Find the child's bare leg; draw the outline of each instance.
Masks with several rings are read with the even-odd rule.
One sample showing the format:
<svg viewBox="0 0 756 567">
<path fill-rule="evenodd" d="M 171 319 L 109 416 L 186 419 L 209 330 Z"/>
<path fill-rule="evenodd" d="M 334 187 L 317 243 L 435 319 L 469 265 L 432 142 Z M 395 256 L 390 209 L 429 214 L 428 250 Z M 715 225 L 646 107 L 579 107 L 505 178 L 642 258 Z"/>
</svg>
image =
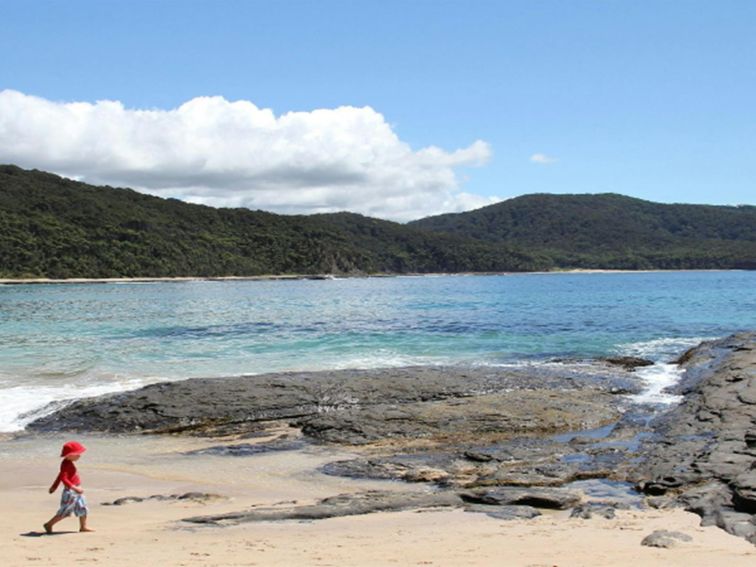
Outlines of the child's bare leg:
<svg viewBox="0 0 756 567">
<path fill-rule="evenodd" d="M 87 524 L 87 517 L 86 515 L 84 516 L 80 516 L 79 519 L 80 528 L 79 531 L 82 532 L 93 532 L 94 530 L 88 527 Z"/>
<path fill-rule="evenodd" d="M 55 515 L 47 522 L 43 525 L 46 532 L 47 534 L 52 533 L 52 527 L 57 523 L 63 519 L 63 516 L 61 516 Z"/>
</svg>

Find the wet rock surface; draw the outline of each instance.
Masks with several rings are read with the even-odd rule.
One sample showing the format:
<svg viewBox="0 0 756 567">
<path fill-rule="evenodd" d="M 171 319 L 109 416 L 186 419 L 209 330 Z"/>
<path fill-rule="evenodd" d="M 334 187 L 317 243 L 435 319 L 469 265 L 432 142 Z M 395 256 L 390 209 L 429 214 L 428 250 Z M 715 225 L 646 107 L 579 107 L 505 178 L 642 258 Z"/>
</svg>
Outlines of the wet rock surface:
<svg viewBox="0 0 756 567">
<path fill-rule="evenodd" d="M 517 435 L 557 432 L 598 426 L 618 418 L 613 395 L 591 388 L 575 391 L 559 391 L 544 389 L 521 390 L 448 399 L 398 404 L 380 404 L 312 415 L 295 421 L 294 425 L 300 426 L 304 434 L 316 440 L 339 444 L 360 445 L 391 439 L 421 439 L 445 444 L 480 439 L 490 443 Z"/>
<path fill-rule="evenodd" d="M 277 421 L 295 422 L 316 440 L 354 444 L 366 443 L 386 436 L 421 437 L 441 426 L 449 431 L 471 419 L 479 419 L 479 426 L 469 425 L 467 430 L 484 431 L 503 425 L 511 430 L 538 429 L 538 420 L 549 408 L 561 413 L 544 422 L 546 428 L 579 427 L 583 418 L 569 416 L 569 403 L 560 403 L 559 395 L 572 393 L 573 399 L 593 400 L 595 409 L 611 403 L 612 393 L 638 391 L 639 386 L 629 373 L 609 371 L 601 365 L 573 367 L 548 365 L 512 369 L 445 367 L 412 367 L 392 369 L 330 371 L 191 380 L 155 384 L 133 391 L 75 401 L 65 409 L 33 421 L 27 428 L 34 431 L 77 431 L 175 433 L 203 435 L 245 434 L 260 430 Z M 527 391 L 539 406 L 530 408 L 534 423 L 515 415 L 508 419 L 506 411 L 517 403 L 527 403 Z M 544 391 L 553 397 L 550 404 L 540 406 Z M 472 409 L 478 403 L 478 412 Z"/>
<path fill-rule="evenodd" d="M 686 352 L 680 360 L 686 372 L 677 390 L 686 396 L 682 403 L 650 424 L 654 433 L 641 446 L 643 461 L 628 472 L 628 479 L 637 481 L 640 489 L 648 495 L 666 499 L 665 505 L 678 504 L 702 516 L 702 525 L 716 525 L 756 544 L 756 449 L 753 444 L 753 432 L 756 428 L 756 333 L 743 333 L 725 339 L 708 342 Z"/>
<path fill-rule="evenodd" d="M 247 457 L 266 453 L 284 451 L 292 451 L 301 449 L 305 447 L 306 443 L 302 438 L 283 435 L 269 442 L 247 443 L 238 443 L 222 445 L 216 445 L 183 453 L 188 456 L 201 455 Z"/>
</svg>

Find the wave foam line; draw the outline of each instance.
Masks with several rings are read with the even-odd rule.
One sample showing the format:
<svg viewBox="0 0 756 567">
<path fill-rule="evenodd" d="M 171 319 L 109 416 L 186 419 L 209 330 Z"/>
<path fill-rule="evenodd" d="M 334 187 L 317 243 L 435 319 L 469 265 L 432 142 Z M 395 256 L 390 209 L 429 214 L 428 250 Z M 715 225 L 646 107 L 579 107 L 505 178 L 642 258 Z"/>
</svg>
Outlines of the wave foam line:
<svg viewBox="0 0 756 567">
<path fill-rule="evenodd" d="M 18 386 L 2 389 L 2 401 L 0 401 L 0 432 L 14 432 L 23 430 L 27 424 L 39 418 L 54 412 L 74 400 L 106 394 L 135 389 L 145 384 L 143 380 L 131 380 L 94 385 L 85 387 L 69 386 Z"/>
<path fill-rule="evenodd" d="M 672 338 L 661 338 L 618 345 L 618 349 L 622 354 L 647 358 L 658 360 L 665 357 L 669 358 L 682 354 L 682 351 L 695 346 L 705 341 L 711 340 L 715 337 L 676 337 Z"/>
<path fill-rule="evenodd" d="M 683 396 L 667 393 L 664 390 L 678 383 L 682 375 L 683 371 L 678 365 L 669 363 L 657 363 L 651 366 L 636 369 L 635 374 L 645 384 L 645 389 L 638 394 L 630 396 L 630 399 L 637 403 L 646 403 L 668 405 L 676 404 L 683 400 Z"/>
</svg>

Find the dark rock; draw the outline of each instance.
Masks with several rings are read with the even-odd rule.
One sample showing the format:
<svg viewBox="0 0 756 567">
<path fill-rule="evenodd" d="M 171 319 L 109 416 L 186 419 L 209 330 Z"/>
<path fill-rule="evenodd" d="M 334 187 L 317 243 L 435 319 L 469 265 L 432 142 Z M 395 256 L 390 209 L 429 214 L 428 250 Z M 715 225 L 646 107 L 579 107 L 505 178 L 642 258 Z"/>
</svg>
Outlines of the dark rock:
<svg viewBox="0 0 756 567">
<path fill-rule="evenodd" d="M 646 536 L 641 542 L 641 545 L 644 546 L 662 548 L 670 548 L 675 546 L 680 542 L 688 542 L 692 541 L 692 537 L 682 532 L 665 530 L 657 530 Z"/>
<path fill-rule="evenodd" d="M 406 470 L 404 467 L 400 469 L 380 459 L 358 459 L 341 460 L 328 463 L 319 468 L 320 472 L 328 475 L 362 479 L 368 478 L 373 479 L 392 479 L 397 480 L 401 479 Z"/>
<path fill-rule="evenodd" d="M 422 425 L 413 415 L 430 417 L 435 424 L 450 429 L 475 413 L 463 411 L 465 406 L 477 398 L 495 394 L 503 396 L 492 417 L 480 415 L 472 431 L 496 433 L 498 424 L 510 431 L 535 431 L 544 427 L 582 429 L 606 418 L 607 412 L 599 410 L 613 405 L 611 399 L 601 399 L 613 388 L 633 387 L 633 381 L 624 376 L 594 367 L 526 367 L 517 369 L 441 367 L 415 367 L 388 369 L 332 371 L 189 380 L 149 385 L 138 390 L 74 401 L 67 408 L 33 421 L 27 428 L 36 431 L 78 430 L 83 431 L 173 433 L 208 435 L 248 435 L 279 421 L 297 421 L 320 440 L 359 443 L 395 434 L 410 437 L 423 436 L 434 429 Z M 540 391 L 529 399 L 535 418 L 531 423 L 510 410 L 525 391 Z M 455 399 L 460 404 L 457 413 L 445 419 L 431 410 L 434 403 L 442 402 L 453 412 Z M 544 423 L 534 402 L 540 398 L 557 413 Z M 594 400 L 598 416 L 582 411 L 575 415 L 569 412 L 573 398 L 585 409 Z M 494 400 L 481 401 L 481 410 L 495 406 Z M 357 428 L 351 439 L 346 430 L 353 422 Z M 560 408 L 558 397 L 572 391 L 573 397 L 563 399 Z M 333 415 L 341 415 L 340 419 L 328 419 Z"/>
<path fill-rule="evenodd" d="M 211 455 L 222 456 L 243 457 L 250 456 L 272 452 L 297 450 L 303 448 L 306 444 L 305 440 L 298 438 L 293 439 L 287 438 L 280 438 L 270 442 L 233 444 L 213 446 L 184 453 L 189 456 L 196 455 Z"/>
<path fill-rule="evenodd" d="M 751 514 L 724 508 L 717 511 L 715 518 L 715 525 L 736 536 L 745 538 L 752 543 L 756 544 L 756 525 L 754 522 L 754 516 Z"/>
<path fill-rule="evenodd" d="M 676 500 L 672 498 L 663 496 L 652 496 L 645 499 L 645 504 L 649 507 L 656 509 L 664 509 L 672 507 L 676 504 Z"/>
<path fill-rule="evenodd" d="M 445 444 L 452 443 L 479 442 L 482 437 L 493 443 L 518 435 L 546 433 L 595 427 L 616 419 L 619 415 L 609 395 L 600 391 L 515 390 L 509 392 L 485 394 L 467 397 L 463 400 L 453 399 L 430 402 L 415 402 L 398 405 L 378 404 L 367 407 L 358 407 L 307 416 L 295 422 L 306 436 L 323 442 L 358 445 L 389 439 L 421 439 Z"/>
<path fill-rule="evenodd" d="M 461 497 L 467 502 L 492 505 L 525 505 L 540 508 L 564 510 L 577 504 L 580 500 L 580 494 L 564 490 L 545 488 L 499 487 L 494 489 L 473 491 L 462 493 Z"/>
<path fill-rule="evenodd" d="M 325 464 L 320 469 L 324 474 L 354 478 L 403 480 L 413 482 L 430 482 L 443 483 L 457 472 L 454 466 L 455 459 L 453 453 L 441 452 L 425 452 L 414 454 L 401 454 L 383 457 L 350 459 L 337 461 Z"/>
<path fill-rule="evenodd" d="M 726 484 L 713 480 L 704 484 L 687 490 L 677 497 L 677 501 L 683 505 L 686 510 L 697 514 L 702 517 L 702 525 L 716 525 L 716 515 L 719 510 L 731 507 L 732 503 L 732 495 Z"/>
<path fill-rule="evenodd" d="M 354 494 L 343 494 L 323 499 L 316 504 L 273 508 L 257 508 L 239 512 L 186 518 L 182 521 L 198 524 L 223 525 L 231 525 L 249 522 L 291 520 L 316 520 L 336 517 L 366 514 L 376 512 L 441 507 L 460 507 L 463 501 L 453 492 L 419 493 L 376 491 L 370 491 Z"/>
<path fill-rule="evenodd" d="M 483 513 L 493 518 L 507 521 L 525 519 L 531 519 L 540 516 L 541 512 L 534 507 L 523 505 L 514 505 L 494 506 L 477 504 L 466 507 L 465 510 L 469 512 Z"/>
<path fill-rule="evenodd" d="M 756 513 L 756 477 L 754 473 L 753 430 L 756 419 L 756 333 L 742 333 L 720 340 L 706 342 L 685 354 L 681 363 L 685 369 L 682 381 L 683 402 L 650 424 L 655 434 L 641 445 L 639 463 L 628 475 L 640 480 L 639 489 L 650 495 L 666 495 L 701 516 L 703 525 L 718 525 L 729 532 L 751 540 L 753 536 L 742 515 Z"/>
<path fill-rule="evenodd" d="M 744 436 L 744 440 L 748 448 L 752 448 L 756 449 L 756 430 L 748 430 Z"/>
<path fill-rule="evenodd" d="M 687 350 L 681 355 L 676 359 L 672 361 L 673 364 L 680 365 L 684 365 L 692 361 L 696 355 L 700 350 L 700 344 L 699 346 L 693 347 Z"/>
<path fill-rule="evenodd" d="M 627 356 L 618 356 L 614 357 L 608 357 L 601 359 L 612 365 L 620 366 L 626 369 L 633 369 L 639 367 L 651 366 L 655 363 L 650 360 L 637 357 Z"/>
<path fill-rule="evenodd" d="M 469 450 L 464 452 L 464 457 L 469 460 L 477 462 L 489 462 L 495 459 L 491 454 Z"/>
<path fill-rule="evenodd" d="M 732 481 L 733 495 L 733 505 L 736 510 L 752 514 L 756 514 L 756 470 L 750 470 L 740 474 Z"/>
<path fill-rule="evenodd" d="M 146 497 L 142 497 L 132 496 L 119 498 L 111 502 L 103 502 L 102 505 L 107 506 L 119 506 L 132 503 L 138 503 L 152 500 L 159 501 L 178 501 L 176 500 L 199 502 L 201 503 L 226 498 L 218 494 L 195 492 L 188 492 L 190 493 L 166 495 L 153 495 Z"/>
<path fill-rule="evenodd" d="M 616 507 L 611 505 L 596 503 L 585 503 L 574 507 L 570 515 L 571 518 L 590 519 L 595 516 L 598 516 L 607 519 L 611 519 L 615 518 Z"/>
<path fill-rule="evenodd" d="M 668 490 L 682 486 L 686 483 L 686 478 L 679 476 L 663 476 L 647 482 L 643 482 L 639 484 L 639 489 L 646 494 L 654 496 L 664 495 Z"/>
</svg>

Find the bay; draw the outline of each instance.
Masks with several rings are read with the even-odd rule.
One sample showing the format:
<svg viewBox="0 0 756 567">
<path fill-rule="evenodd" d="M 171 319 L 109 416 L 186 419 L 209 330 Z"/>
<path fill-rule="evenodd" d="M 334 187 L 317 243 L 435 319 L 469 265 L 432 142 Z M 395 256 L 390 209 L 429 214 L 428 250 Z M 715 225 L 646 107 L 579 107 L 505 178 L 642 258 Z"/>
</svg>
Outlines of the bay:
<svg viewBox="0 0 756 567">
<path fill-rule="evenodd" d="M 156 381 L 285 371 L 385 367 L 424 364 L 518 365 L 539 363 L 560 357 L 592 357 L 619 354 L 644 356 L 662 362 L 705 339 L 756 328 L 756 272 L 708 271 L 702 272 L 567 273 L 478 276 L 440 276 L 278 281 L 200 281 L 182 282 L 0 286 L 0 431 L 17 430 L 47 403 L 131 388 Z"/>
</svg>

